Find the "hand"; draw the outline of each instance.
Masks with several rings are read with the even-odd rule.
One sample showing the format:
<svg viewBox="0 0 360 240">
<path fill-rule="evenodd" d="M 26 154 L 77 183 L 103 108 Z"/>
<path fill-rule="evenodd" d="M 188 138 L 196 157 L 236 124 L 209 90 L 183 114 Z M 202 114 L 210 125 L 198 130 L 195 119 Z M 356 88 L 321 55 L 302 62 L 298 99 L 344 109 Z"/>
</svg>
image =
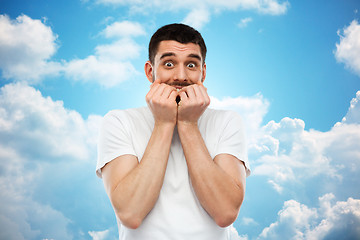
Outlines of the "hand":
<svg viewBox="0 0 360 240">
<path fill-rule="evenodd" d="M 175 88 L 166 84 L 162 83 L 161 84 L 159 80 L 155 80 L 153 84 L 150 86 L 150 90 L 146 96 L 146 101 L 149 107 L 153 114 L 156 123 L 169 123 L 176 124 L 177 114 L 177 104 L 175 100 L 178 94 Z"/>
<path fill-rule="evenodd" d="M 199 118 L 210 104 L 210 99 L 207 93 L 207 90 L 202 83 L 190 85 L 181 89 L 179 93 L 181 100 L 178 107 L 178 122 L 184 122 L 196 124 Z"/>
</svg>

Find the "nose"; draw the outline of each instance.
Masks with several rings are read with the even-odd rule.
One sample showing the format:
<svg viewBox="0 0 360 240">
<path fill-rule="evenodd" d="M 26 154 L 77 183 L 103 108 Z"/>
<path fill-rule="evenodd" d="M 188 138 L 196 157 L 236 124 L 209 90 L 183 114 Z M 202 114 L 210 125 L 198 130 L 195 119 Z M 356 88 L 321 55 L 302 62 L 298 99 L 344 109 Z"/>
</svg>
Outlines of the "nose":
<svg viewBox="0 0 360 240">
<path fill-rule="evenodd" d="M 174 81 L 186 81 L 184 82 L 188 81 L 188 79 L 186 69 L 184 66 L 178 66 L 176 69 L 175 73 L 174 74 Z"/>
</svg>

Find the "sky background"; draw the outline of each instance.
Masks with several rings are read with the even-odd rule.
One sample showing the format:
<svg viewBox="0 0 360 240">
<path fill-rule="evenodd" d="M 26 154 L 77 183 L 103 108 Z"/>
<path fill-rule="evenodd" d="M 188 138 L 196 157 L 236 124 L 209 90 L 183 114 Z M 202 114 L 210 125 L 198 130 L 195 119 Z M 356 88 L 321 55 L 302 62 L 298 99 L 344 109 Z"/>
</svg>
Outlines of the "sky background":
<svg viewBox="0 0 360 240">
<path fill-rule="evenodd" d="M 211 107 L 237 111 L 242 115 L 247 129 L 249 155 L 252 173 L 247 180 L 246 197 L 233 229 L 234 239 L 360 239 L 360 20 L 360 0 L 283 1 L 279 0 L 176 1 L 139 0 L 135 1 L 113 0 L 69 0 L 57 1 L 35 0 L 0 0 L 0 239 L 87 239 L 100 240 L 117 238 L 116 220 L 100 179 L 95 176 L 97 133 L 102 116 L 111 110 L 145 106 L 145 97 L 150 85 L 143 72 L 149 38 L 156 29 L 168 23 L 181 22 L 189 24 L 201 32 L 208 47 L 206 87 L 211 98 Z"/>
</svg>

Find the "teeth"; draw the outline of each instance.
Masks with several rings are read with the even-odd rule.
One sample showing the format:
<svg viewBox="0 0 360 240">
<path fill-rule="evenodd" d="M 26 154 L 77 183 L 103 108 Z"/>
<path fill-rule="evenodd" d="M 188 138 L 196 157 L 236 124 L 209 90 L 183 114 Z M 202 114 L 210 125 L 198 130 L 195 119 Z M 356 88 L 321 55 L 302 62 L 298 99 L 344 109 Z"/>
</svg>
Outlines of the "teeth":
<svg viewBox="0 0 360 240">
<path fill-rule="evenodd" d="M 180 90 L 180 89 L 176 89 L 178 93 Z"/>
</svg>

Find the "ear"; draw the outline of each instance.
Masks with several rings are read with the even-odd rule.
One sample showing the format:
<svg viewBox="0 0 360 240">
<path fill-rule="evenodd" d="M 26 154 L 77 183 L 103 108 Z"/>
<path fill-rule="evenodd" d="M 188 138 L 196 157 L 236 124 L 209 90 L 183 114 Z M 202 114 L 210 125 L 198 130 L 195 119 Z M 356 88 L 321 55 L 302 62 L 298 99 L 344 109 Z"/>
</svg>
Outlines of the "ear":
<svg viewBox="0 0 360 240">
<path fill-rule="evenodd" d="M 145 64 L 144 68 L 147 79 L 148 79 L 152 84 L 153 80 L 154 69 L 150 61 L 147 61 Z"/>
<path fill-rule="evenodd" d="M 204 61 L 203 67 L 202 78 L 201 82 L 202 80 L 202 84 L 203 83 L 206 77 L 206 64 Z"/>
</svg>

